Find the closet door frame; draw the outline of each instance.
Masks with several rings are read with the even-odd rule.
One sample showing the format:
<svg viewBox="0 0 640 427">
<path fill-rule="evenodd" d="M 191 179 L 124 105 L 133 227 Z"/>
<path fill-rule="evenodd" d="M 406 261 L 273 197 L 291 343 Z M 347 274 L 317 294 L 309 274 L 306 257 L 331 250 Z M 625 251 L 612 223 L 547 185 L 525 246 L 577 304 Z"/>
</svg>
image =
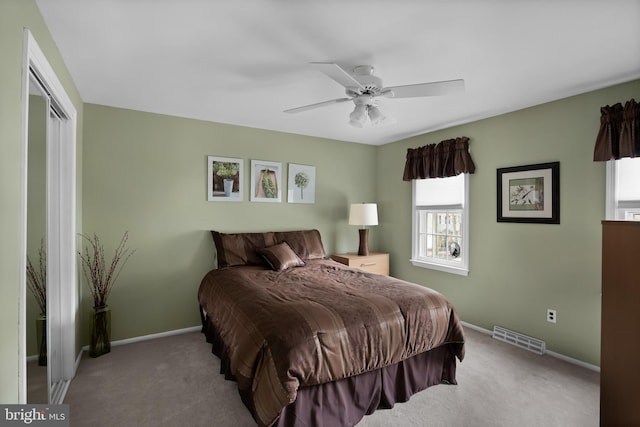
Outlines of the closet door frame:
<svg viewBox="0 0 640 427">
<path fill-rule="evenodd" d="M 51 128 L 56 129 L 56 135 L 47 135 L 48 150 L 47 197 L 47 252 L 48 257 L 47 274 L 58 294 L 56 306 L 51 308 L 57 317 L 59 340 L 60 379 L 50 393 L 50 404 L 62 403 L 67 388 L 76 371 L 76 321 L 78 317 L 78 295 L 76 233 L 76 136 L 77 111 L 29 29 L 25 29 L 23 35 L 22 110 L 23 117 L 22 136 L 21 209 L 21 256 L 19 292 L 19 341 L 18 345 L 19 367 L 18 399 L 21 404 L 27 403 L 26 304 L 27 292 L 26 277 L 27 221 L 27 180 L 29 92 L 30 76 L 36 77 L 49 97 L 50 108 L 60 117 L 59 126 L 47 126 L 48 134 Z"/>
</svg>

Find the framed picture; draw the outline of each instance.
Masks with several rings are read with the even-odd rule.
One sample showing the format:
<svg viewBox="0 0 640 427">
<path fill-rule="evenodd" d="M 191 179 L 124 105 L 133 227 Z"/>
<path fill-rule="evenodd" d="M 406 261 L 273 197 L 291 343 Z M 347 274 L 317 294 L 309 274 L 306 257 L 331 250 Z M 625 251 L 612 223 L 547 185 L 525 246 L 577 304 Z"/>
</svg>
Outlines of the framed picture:
<svg viewBox="0 0 640 427">
<path fill-rule="evenodd" d="M 316 168 L 311 166 L 292 164 L 290 162 L 288 172 L 288 197 L 287 201 L 290 203 L 306 203 L 311 204 L 315 203 L 315 192 Z"/>
<path fill-rule="evenodd" d="M 208 201 L 242 201 L 244 184 L 243 182 L 244 172 L 243 167 L 245 162 L 241 159 L 211 156 L 207 156 L 207 189 Z"/>
<path fill-rule="evenodd" d="M 559 162 L 546 163 L 497 169 L 497 222 L 504 222 L 535 223 L 560 224 L 560 219 L 559 166 Z"/>
<path fill-rule="evenodd" d="M 251 193 L 250 200 L 257 202 L 281 202 L 282 180 L 282 167 L 281 163 L 257 160 L 251 160 Z"/>
</svg>

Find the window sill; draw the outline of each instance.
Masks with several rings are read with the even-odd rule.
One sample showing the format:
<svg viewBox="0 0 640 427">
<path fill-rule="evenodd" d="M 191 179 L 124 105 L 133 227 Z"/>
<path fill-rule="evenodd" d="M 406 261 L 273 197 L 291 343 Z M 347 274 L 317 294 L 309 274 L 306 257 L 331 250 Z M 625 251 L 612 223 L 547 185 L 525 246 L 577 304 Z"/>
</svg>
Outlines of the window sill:
<svg viewBox="0 0 640 427">
<path fill-rule="evenodd" d="M 413 266 L 430 269 L 436 270 L 453 274 L 465 276 L 468 276 L 469 271 L 468 268 L 451 266 L 449 265 L 439 264 L 428 262 L 421 260 L 411 259 L 410 261 Z"/>
</svg>

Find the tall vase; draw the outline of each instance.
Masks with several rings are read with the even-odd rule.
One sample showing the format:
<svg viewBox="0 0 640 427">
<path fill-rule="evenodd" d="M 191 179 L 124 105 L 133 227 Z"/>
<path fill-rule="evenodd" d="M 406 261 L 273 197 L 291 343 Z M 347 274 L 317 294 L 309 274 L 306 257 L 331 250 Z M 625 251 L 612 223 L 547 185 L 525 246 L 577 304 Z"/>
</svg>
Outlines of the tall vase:
<svg viewBox="0 0 640 427">
<path fill-rule="evenodd" d="M 234 181 L 233 179 L 224 179 L 223 183 L 224 189 L 224 193 L 226 197 L 228 197 L 232 196 Z"/>
<path fill-rule="evenodd" d="M 94 307 L 92 319 L 92 330 L 90 347 L 90 351 L 89 355 L 94 358 L 110 352 L 111 318 L 111 311 L 109 306 L 106 305 L 98 307 Z"/>
<path fill-rule="evenodd" d="M 38 355 L 38 366 L 47 366 L 47 346 L 46 323 L 46 315 L 40 314 L 36 319 L 36 332 Z"/>
</svg>

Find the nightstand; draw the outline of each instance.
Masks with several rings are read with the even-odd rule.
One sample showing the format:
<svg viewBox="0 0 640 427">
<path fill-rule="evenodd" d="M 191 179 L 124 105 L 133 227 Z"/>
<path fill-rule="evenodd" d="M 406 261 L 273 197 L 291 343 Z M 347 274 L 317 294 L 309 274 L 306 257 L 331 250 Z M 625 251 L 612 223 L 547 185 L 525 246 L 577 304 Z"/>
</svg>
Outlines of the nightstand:
<svg viewBox="0 0 640 427">
<path fill-rule="evenodd" d="M 389 253 L 384 253 L 370 252 L 369 255 L 363 256 L 351 253 L 345 254 L 336 254 L 331 256 L 332 259 L 347 266 L 358 268 L 367 272 L 385 275 L 389 275 Z"/>
</svg>

